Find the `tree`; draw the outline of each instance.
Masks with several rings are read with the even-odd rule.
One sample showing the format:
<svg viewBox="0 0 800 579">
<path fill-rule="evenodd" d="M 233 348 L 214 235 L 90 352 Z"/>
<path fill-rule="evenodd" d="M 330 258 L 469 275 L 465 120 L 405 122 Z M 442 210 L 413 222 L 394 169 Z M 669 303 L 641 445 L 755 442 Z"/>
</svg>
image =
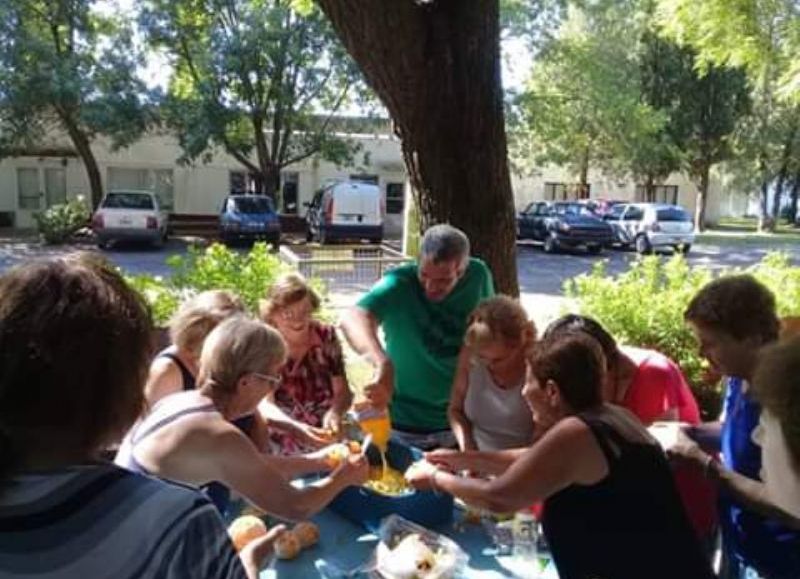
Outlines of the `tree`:
<svg viewBox="0 0 800 579">
<path fill-rule="evenodd" d="M 285 0 L 145 0 L 140 20 L 151 47 L 168 53 L 175 66 L 165 106 L 166 122 L 176 130 L 187 162 L 207 156 L 213 147 L 219 147 L 236 159 L 255 178 L 257 190 L 275 197 L 279 189 L 281 169 L 314 155 L 339 163 L 350 161 L 358 148 L 350 141 L 336 137 L 335 116 L 347 101 L 358 78 L 354 66 L 338 42 L 323 15 L 315 9 L 301 15 Z"/>
<path fill-rule="evenodd" d="M 96 13 L 93 0 L 4 0 L 0 24 L 0 155 L 32 146 L 57 127 L 66 133 L 86 168 L 93 206 L 97 206 L 103 196 L 101 175 L 91 147 L 92 139 L 101 134 L 110 137 L 115 148 L 130 144 L 145 130 L 148 118 L 145 86 L 135 75 L 139 59 L 133 43 L 131 30 L 122 21 Z"/>
<path fill-rule="evenodd" d="M 753 101 L 754 121 L 743 134 L 749 139 L 741 146 L 749 151 L 755 163 L 759 178 L 760 202 L 759 229 L 773 229 L 780 206 L 781 189 L 775 188 L 772 216 L 768 211 L 768 194 L 770 186 L 777 175 L 776 165 L 780 164 L 775 155 L 781 156 L 787 136 L 773 126 L 783 122 L 778 118 L 786 114 L 781 100 L 796 101 L 800 96 L 799 67 L 797 56 L 800 46 L 800 5 L 794 0 L 744 0 L 736 2 L 725 0 L 659 0 L 659 19 L 666 34 L 683 44 L 690 45 L 697 53 L 700 64 L 713 64 L 745 69 L 749 82 Z"/>
<path fill-rule="evenodd" d="M 632 49 L 638 41 L 638 33 L 628 20 L 605 12 L 585 11 L 572 8 L 557 36 L 545 45 L 535 62 L 531 78 L 524 92 L 516 99 L 512 124 L 512 148 L 515 165 L 525 171 L 529 166 L 549 163 L 568 167 L 576 177 L 576 181 L 583 190 L 588 190 L 588 172 L 591 166 L 609 173 L 622 174 L 630 171 L 632 154 L 660 133 L 664 123 L 664 117 L 643 101 L 638 83 L 639 67 Z"/>
<path fill-rule="evenodd" d="M 738 122 L 749 111 L 750 103 L 746 80 L 741 70 L 724 68 L 711 65 L 704 70 L 695 70 L 688 80 L 681 102 L 681 112 L 687 132 L 684 143 L 686 169 L 698 188 L 695 210 L 695 227 L 702 232 L 705 226 L 705 214 L 711 170 L 713 166 L 733 157 L 733 135 Z"/>
<path fill-rule="evenodd" d="M 470 236 L 475 253 L 487 261 L 494 275 L 498 290 L 515 296 L 518 292 L 515 258 L 515 218 L 508 165 L 500 73 L 498 0 L 439 0 L 415 2 L 410 0 L 317 0 L 346 47 L 389 112 L 401 141 L 404 158 L 423 230 L 436 222 L 448 222 L 462 229 Z"/>
</svg>

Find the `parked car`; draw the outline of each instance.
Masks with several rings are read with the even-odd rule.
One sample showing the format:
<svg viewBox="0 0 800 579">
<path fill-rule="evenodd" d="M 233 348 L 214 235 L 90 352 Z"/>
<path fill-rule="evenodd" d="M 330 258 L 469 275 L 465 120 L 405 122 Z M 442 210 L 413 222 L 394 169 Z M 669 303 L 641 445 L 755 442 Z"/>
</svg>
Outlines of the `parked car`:
<svg viewBox="0 0 800 579">
<path fill-rule="evenodd" d="M 279 245 L 281 233 L 280 221 L 271 198 L 261 195 L 232 194 L 227 196 L 222 203 L 219 222 L 220 232 L 220 238 L 225 242 L 266 240 L 276 249 Z"/>
<path fill-rule="evenodd" d="M 594 214 L 602 218 L 611 211 L 614 206 L 621 204 L 628 203 L 625 201 L 600 198 L 595 198 L 593 199 L 588 199 L 579 201 L 580 203 L 584 203 Z"/>
<path fill-rule="evenodd" d="M 380 189 L 377 185 L 361 182 L 348 181 L 331 184 L 316 192 L 311 202 L 306 204 L 307 209 L 306 218 L 308 241 L 318 240 L 322 244 L 339 239 L 366 239 L 374 243 L 381 243 L 383 236 L 385 209 L 385 201 Z"/>
<path fill-rule="evenodd" d="M 117 190 L 108 192 L 101 201 L 92 218 L 92 228 L 96 236 L 98 248 L 106 248 L 116 241 L 147 241 L 160 248 L 166 242 L 168 234 L 168 216 L 155 193 L 147 191 Z"/>
<path fill-rule="evenodd" d="M 517 217 L 518 239 L 531 239 L 543 242 L 545 252 L 554 252 L 563 247 L 585 246 L 590 253 L 598 253 L 606 246 L 613 242 L 614 236 L 611 226 L 595 215 L 585 204 L 577 202 L 551 202 L 542 201 L 530 203 Z"/>
<path fill-rule="evenodd" d="M 603 218 L 614 228 L 616 240 L 622 247 L 634 247 L 639 254 L 648 253 L 657 248 L 672 247 L 676 251 L 688 253 L 695 239 L 693 220 L 690 214 L 682 207 L 675 205 L 651 203 L 637 203 L 616 206 Z"/>
</svg>

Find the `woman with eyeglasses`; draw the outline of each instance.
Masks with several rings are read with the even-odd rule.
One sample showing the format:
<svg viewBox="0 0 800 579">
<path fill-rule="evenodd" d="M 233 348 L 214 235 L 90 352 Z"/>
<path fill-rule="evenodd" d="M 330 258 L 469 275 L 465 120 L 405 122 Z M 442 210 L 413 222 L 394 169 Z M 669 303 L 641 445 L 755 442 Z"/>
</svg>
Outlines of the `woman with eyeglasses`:
<svg viewBox="0 0 800 579">
<path fill-rule="evenodd" d="M 271 438 L 284 454 L 294 454 L 300 451 L 318 448 L 330 443 L 334 435 L 340 431 L 342 417 L 352 403 L 352 395 L 346 378 L 341 345 L 334 327 L 312 318 L 320 305 L 320 298 L 300 274 L 291 273 L 281 277 L 269 288 L 266 298 L 260 305 L 260 318 L 279 331 L 287 345 L 288 357 L 280 371 L 282 383 L 259 406 L 259 415 L 268 426 Z"/>
<path fill-rule="evenodd" d="M 279 333 L 264 323 L 237 315 L 221 323 L 206 338 L 201 354 L 197 389 L 175 394 L 164 399 L 129 431 L 116 458 L 116 463 L 131 470 L 199 487 L 215 482 L 221 483 L 243 497 L 259 509 L 284 519 L 295 520 L 306 518 L 321 510 L 346 486 L 362 484 L 367 478 L 368 468 L 365 458 L 353 456 L 342 462 L 330 475 L 303 489 L 296 489 L 288 480 L 301 474 L 329 470 L 328 455 L 331 449 L 324 449 L 305 456 L 285 457 L 265 455 L 231 422 L 254 411 L 260 400 L 274 389 L 279 381 L 277 372 L 286 357 L 286 347 Z M 226 505 L 216 504 L 224 513 Z"/>
<path fill-rule="evenodd" d="M 461 450 L 497 450 L 526 447 L 533 441 L 534 422 L 522 395 L 526 369 L 526 351 L 536 338 L 536 328 L 519 302 L 507 296 L 500 295 L 481 302 L 470 316 L 465 336 L 465 345 L 458 363 L 448 411 L 451 427 Z"/>
</svg>

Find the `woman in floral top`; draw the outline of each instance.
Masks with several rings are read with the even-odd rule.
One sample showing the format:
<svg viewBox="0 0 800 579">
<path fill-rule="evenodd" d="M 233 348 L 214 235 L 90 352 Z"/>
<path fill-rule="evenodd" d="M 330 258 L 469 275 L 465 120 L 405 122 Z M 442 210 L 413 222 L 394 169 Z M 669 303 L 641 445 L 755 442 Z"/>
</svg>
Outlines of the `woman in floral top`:
<svg viewBox="0 0 800 579">
<path fill-rule="evenodd" d="M 259 414 L 269 427 L 270 439 L 280 445 L 282 452 L 291 454 L 328 444 L 340 428 L 342 416 L 350 406 L 353 399 L 346 380 L 341 346 L 334 327 L 312 319 L 320 304 L 320 298 L 299 274 L 288 274 L 278 279 L 268 291 L 266 300 L 262 300 L 260 310 L 261 319 L 279 329 L 289 349 L 288 359 L 281 372 L 282 382 L 270 399 L 266 399 L 259 405 Z"/>
</svg>

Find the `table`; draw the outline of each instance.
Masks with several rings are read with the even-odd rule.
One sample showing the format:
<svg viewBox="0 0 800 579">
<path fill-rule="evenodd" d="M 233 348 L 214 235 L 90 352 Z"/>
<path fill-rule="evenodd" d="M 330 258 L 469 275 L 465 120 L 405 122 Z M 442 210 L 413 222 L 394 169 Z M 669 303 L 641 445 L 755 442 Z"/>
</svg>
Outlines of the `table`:
<svg viewBox="0 0 800 579">
<path fill-rule="evenodd" d="M 347 577 L 362 578 L 368 576 L 356 569 L 370 559 L 378 541 L 378 537 L 328 509 L 327 509 L 312 519 L 320 527 L 321 537 L 319 544 L 302 552 L 296 559 L 289 561 L 273 561 L 270 566 L 261 573 L 260 579 L 306 579 L 316 577 L 327 579 L 339 579 Z M 519 562 L 512 556 L 498 556 L 489 536 L 480 524 L 451 524 L 444 527 L 431 529 L 455 540 L 470 557 L 465 577 L 484 579 L 504 578 L 512 576 L 546 579 L 558 579 L 555 567 L 549 559 L 540 559 L 545 569 L 540 573 L 514 574 Z M 460 513 L 457 508 L 455 521 L 460 521 Z"/>
</svg>

